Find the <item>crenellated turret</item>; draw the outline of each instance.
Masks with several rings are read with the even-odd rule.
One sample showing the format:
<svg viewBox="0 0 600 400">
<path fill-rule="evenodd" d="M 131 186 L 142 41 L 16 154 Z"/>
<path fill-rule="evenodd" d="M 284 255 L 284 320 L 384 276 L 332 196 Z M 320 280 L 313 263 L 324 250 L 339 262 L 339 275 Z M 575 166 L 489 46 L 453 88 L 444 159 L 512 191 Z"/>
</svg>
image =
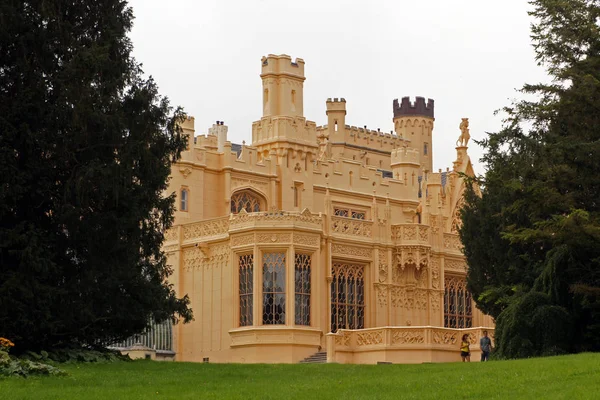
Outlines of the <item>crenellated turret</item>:
<svg viewBox="0 0 600 400">
<path fill-rule="evenodd" d="M 343 141 L 345 132 L 346 100 L 343 98 L 340 99 L 336 98 L 332 99 L 328 97 L 326 104 L 326 112 L 328 119 L 328 128 L 329 140 Z"/>
<path fill-rule="evenodd" d="M 421 156 L 419 162 L 426 171 L 432 171 L 432 137 L 434 121 L 434 100 L 428 99 L 426 104 L 424 97 L 416 97 L 415 101 L 413 104 L 408 97 L 402 97 L 400 104 L 396 98 L 393 102 L 393 107 L 394 117 L 393 119 L 395 131 L 397 135 L 409 141 L 408 147 L 418 150 Z"/>
<path fill-rule="evenodd" d="M 297 58 L 293 63 L 290 56 L 285 54 L 279 55 L 270 54 L 262 59 L 262 71 L 261 76 L 263 84 L 263 117 L 274 116 L 303 117 L 303 83 L 305 79 L 304 72 L 304 60 Z"/>
</svg>

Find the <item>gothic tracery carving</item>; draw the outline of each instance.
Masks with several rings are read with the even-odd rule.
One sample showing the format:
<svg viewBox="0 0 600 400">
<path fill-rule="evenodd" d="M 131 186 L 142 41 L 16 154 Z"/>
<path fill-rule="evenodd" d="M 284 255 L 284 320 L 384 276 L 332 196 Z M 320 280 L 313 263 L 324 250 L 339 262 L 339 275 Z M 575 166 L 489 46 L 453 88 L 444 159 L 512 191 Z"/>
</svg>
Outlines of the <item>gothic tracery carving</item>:
<svg viewBox="0 0 600 400">
<path fill-rule="evenodd" d="M 425 342 L 425 339 L 423 331 L 415 330 L 407 330 L 403 329 L 401 330 L 397 330 L 393 331 L 392 336 L 392 344 L 421 344 Z"/>
<path fill-rule="evenodd" d="M 366 332 L 361 332 L 357 334 L 357 346 L 374 345 L 383 343 L 384 331 L 368 331 Z"/>
</svg>

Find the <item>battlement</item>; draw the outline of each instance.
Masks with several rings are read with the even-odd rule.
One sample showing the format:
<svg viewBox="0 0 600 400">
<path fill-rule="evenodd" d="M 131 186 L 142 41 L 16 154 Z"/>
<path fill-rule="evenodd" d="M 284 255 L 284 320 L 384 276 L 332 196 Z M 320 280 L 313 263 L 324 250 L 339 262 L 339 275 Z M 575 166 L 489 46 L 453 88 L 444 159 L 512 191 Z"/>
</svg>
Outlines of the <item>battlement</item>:
<svg viewBox="0 0 600 400">
<path fill-rule="evenodd" d="M 434 100 L 429 98 L 426 104 L 425 102 L 425 98 L 421 97 L 416 97 L 415 102 L 411 102 L 409 97 L 403 97 L 399 104 L 398 99 L 394 99 L 393 106 L 394 118 L 397 118 L 407 116 L 423 116 L 431 118 L 434 118 Z"/>
<path fill-rule="evenodd" d="M 346 114 L 346 100 L 343 98 L 339 99 L 337 98 L 333 98 L 335 99 L 328 98 L 326 104 L 326 114 L 329 114 L 330 111 L 342 111 Z"/>
<path fill-rule="evenodd" d="M 286 75 L 295 77 L 304 80 L 304 67 L 305 63 L 303 59 L 297 58 L 293 62 L 291 56 L 284 54 L 278 55 L 269 54 L 269 55 L 261 58 L 262 70 L 261 77 L 268 75 Z"/>
<path fill-rule="evenodd" d="M 183 129 L 187 129 L 194 130 L 195 120 L 196 119 L 192 116 L 186 115 L 184 119 L 181 121 L 180 125 Z"/>
<path fill-rule="evenodd" d="M 359 127 L 346 125 L 345 127 L 352 137 L 353 134 L 359 134 L 390 138 L 397 139 L 402 139 L 397 136 L 393 131 L 388 133 L 384 132 L 379 129 L 375 130 L 369 129 L 365 126 L 363 127 Z"/>
<path fill-rule="evenodd" d="M 361 146 L 377 150 L 389 151 L 404 145 L 408 140 L 404 139 L 393 132 L 386 132 L 379 130 L 372 130 L 365 127 L 360 127 L 345 125 L 344 128 L 344 136 L 337 139 L 338 141 L 342 141 L 348 144 Z M 322 132 L 328 131 L 328 125 L 324 125 L 316 127 L 317 135 Z"/>
<path fill-rule="evenodd" d="M 392 150 L 391 155 L 391 163 L 392 167 L 399 164 L 412 164 L 418 166 L 420 165 L 419 158 L 419 152 L 418 150 L 406 147 L 400 147 Z"/>
</svg>

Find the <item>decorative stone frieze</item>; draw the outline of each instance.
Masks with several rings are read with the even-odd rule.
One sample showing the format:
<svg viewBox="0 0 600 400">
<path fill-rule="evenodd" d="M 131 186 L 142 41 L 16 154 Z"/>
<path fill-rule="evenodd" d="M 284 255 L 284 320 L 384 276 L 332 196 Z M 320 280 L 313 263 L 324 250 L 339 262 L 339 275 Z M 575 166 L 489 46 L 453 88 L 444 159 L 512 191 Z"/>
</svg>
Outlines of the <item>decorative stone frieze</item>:
<svg viewBox="0 0 600 400">
<path fill-rule="evenodd" d="M 334 255 L 347 256 L 352 256 L 364 258 L 371 258 L 372 252 L 370 248 L 359 247 L 341 244 L 332 244 L 332 252 Z"/>
</svg>

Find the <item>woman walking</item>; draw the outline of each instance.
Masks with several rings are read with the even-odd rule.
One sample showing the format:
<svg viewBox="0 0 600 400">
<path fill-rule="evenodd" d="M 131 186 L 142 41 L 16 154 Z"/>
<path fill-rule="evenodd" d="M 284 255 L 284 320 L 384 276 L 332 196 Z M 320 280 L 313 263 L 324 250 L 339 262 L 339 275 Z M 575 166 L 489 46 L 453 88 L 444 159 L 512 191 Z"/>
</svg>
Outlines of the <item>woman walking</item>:
<svg viewBox="0 0 600 400">
<path fill-rule="evenodd" d="M 462 337 L 461 348 L 461 354 L 462 362 L 470 362 L 470 347 L 469 338 L 468 334 L 464 334 Z"/>
</svg>

